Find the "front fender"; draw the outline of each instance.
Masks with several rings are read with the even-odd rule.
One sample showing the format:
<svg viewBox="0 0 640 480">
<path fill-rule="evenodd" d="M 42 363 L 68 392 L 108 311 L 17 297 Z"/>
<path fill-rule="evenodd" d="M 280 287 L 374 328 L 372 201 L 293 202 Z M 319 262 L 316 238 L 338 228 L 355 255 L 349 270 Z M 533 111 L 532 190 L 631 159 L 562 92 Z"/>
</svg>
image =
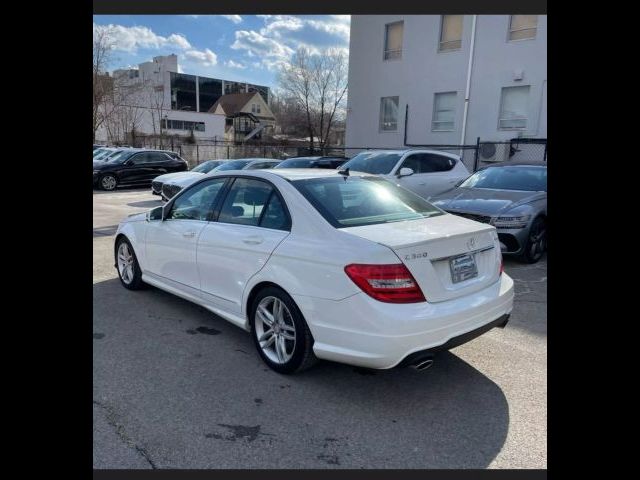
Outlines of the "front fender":
<svg viewBox="0 0 640 480">
<path fill-rule="evenodd" d="M 148 223 L 145 219 L 144 221 L 124 222 L 119 225 L 116 233 L 114 247 L 120 237 L 125 236 L 130 243 L 134 251 L 140 267 L 143 272 L 146 270 L 146 257 L 145 240 Z"/>
</svg>

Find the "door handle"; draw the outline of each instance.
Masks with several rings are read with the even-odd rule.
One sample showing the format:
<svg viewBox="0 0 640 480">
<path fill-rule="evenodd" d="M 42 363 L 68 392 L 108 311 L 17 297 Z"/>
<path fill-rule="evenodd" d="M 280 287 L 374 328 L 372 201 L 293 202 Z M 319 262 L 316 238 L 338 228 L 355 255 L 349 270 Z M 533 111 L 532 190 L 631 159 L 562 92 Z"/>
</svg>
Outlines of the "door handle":
<svg viewBox="0 0 640 480">
<path fill-rule="evenodd" d="M 263 243 L 264 239 L 262 237 L 256 236 L 252 236 L 242 239 L 243 243 L 251 245 L 255 245 Z"/>
<path fill-rule="evenodd" d="M 193 238 L 195 235 L 195 231 L 188 231 L 183 233 L 183 237 L 188 238 Z"/>
</svg>

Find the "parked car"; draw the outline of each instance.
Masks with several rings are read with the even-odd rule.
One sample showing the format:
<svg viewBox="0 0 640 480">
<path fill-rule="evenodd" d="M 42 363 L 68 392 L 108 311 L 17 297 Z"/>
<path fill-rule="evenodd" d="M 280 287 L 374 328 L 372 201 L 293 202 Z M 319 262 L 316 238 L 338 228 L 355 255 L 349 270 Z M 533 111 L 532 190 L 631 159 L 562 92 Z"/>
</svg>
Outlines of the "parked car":
<svg viewBox="0 0 640 480">
<path fill-rule="evenodd" d="M 93 144 L 93 150 L 95 151 L 96 149 L 106 147 L 106 145 L 100 144 Z"/>
<path fill-rule="evenodd" d="M 274 168 L 315 168 L 336 169 L 346 162 L 348 159 L 344 157 L 320 156 L 313 156 L 309 157 L 296 157 L 284 160 Z"/>
<path fill-rule="evenodd" d="M 245 170 L 268 169 L 273 168 L 278 165 L 281 161 L 276 159 L 260 158 L 250 158 L 246 159 L 230 160 L 211 170 L 213 172 L 235 170 Z M 161 194 L 161 198 L 165 201 L 169 200 L 182 189 L 196 181 L 199 177 L 189 176 L 182 176 L 163 183 Z"/>
<path fill-rule="evenodd" d="M 344 174 L 326 169 L 274 169 L 270 170 L 219 171 L 207 174 L 172 198 L 166 205 L 123 219 L 115 235 L 115 263 L 121 284 L 132 291 L 147 283 L 194 302 L 250 332 L 263 362 L 282 374 L 303 370 L 320 358 L 365 367 L 383 369 L 409 364 L 420 370 L 431 365 L 435 352 L 457 346 L 495 327 L 505 326 L 513 306 L 514 282 L 504 271 L 495 227 L 448 214 L 413 193 L 385 179 L 365 173 Z"/>
<path fill-rule="evenodd" d="M 542 161 L 530 162 L 507 161 L 486 167 L 473 174 L 458 186 L 429 200 L 435 205 L 451 213 L 495 226 L 497 230 L 502 253 L 518 256 L 527 263 L 535 263 L 541 258 L 547 247 L 547 163 Z"/>
<path fill-rule="evenodd" d="M 469 176 L 469 172 L 459 156 L 451 153 L 434 150 L 379 150 L 361 152 L 342 165 L 341 169 L 346 169 L 380 175 L 393 181 L 425 198 L 438 194 L 451 188 L 459 181 Z"/>
<path fill-rule="evenodd" d="M 162 187 L 164 183 L 173 180 L 183 177 L 197 178 L 201 175 L 207 173 L 213 169 L 223 164 L 227 160 L 208 160 L 198 165 L 186 172 L 180 172 L 165 174 L 159 176 L 153 179 L 151 184 L 152 194 L 161 196 L 162 192 Z"/>
<path fill-rule="evenodd" d="M 187 170 L 187 164 L 184 160 L 173 158 L 161 151 L 141 149 L 124 149 L 105 161 L 93 161 L 93 186 L 106 190 L 113 190 L 119 186 L 150 185 L 154 178 L 162 174 Z"/>
</svg>

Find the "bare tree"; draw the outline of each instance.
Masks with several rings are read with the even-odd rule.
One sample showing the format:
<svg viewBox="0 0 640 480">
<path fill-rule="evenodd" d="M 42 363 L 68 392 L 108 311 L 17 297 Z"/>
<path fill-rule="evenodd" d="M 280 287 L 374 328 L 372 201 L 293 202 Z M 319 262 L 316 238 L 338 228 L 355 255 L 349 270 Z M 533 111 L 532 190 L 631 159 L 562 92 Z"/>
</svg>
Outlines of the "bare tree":
<svg viewBox="0 0 640 480">
<path fill-rule="evenodd" d="M 290 63 L 283 66 L 278 76 L 279 86 L 285 97 L 292 99 L 304 113 L 306 128 L 309 135 L 309 149 L 314 150 L 315 137 L 321 150 L 325 148 L 335 122 L 342 114 L 348 88 L 347 56 L 339 49 L 328 49 L 318 53 L 312 53 L 307 47 L 300 47 L 293 57 Z"/>
<path fill-rule="evenodd" d="M 107 67 L 112 58 L 112 53 L 113 43 L 108 29 L 104 28 L 94 29 L 93 46 L 93 116 L 92 120 L 93 132 L 93 141 L 95 142 L 96 133 L 107 117 L 105 109 L 105 104 L 108 98 L 113 93 L 113 83 L 107 72 Z"/>
</svg>

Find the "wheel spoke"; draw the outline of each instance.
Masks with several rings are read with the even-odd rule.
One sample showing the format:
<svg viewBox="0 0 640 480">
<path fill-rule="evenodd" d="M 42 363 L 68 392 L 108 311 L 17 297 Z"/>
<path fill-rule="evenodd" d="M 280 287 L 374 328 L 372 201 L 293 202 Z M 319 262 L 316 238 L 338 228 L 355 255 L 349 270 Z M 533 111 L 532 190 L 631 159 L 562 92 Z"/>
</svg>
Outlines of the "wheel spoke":
<svg viewBox="0 0 640 480">
<path fill-rule="evenodd" d="M 269 347 L 273 344 L 276 339 L 276 336 L 272 334 L 264 343 L 264 344 L 261 345 L 263 349 L 265 349 Z"/>
<path fill-rule="evenodd" d="M 285 353 L 283 350 L 282 341 L 281 343 L 280 339 L 276 339 L 275 346 L 276 353 L 279 361 L 281 362 L 279 363 L 284 363 L 285 359 Z"/>
<path fill-rule="evenodd" d="M 267 337 L 272 336 L 273 334 L 273 330 L 267 330 L 261 335 L 260 336 L 258 340 L 261 342 L 267 339 Z"/>
<path fill-rule="evenodd" d="M 283 330 L 287 330 L 295 333 L 295 328 L 293 325 L 289 325 L 285 323 L 284 322 L 281 326 L 281 327 Z"/>
<path fill-rule="evenodd" d="M 281 337 L 287 340 L 295 341 L 295 335 L 290 334 L 285 332 L 281 332 Z"/>
<path fill-rule="evenodd" d="M 259 305 L 257 311 L 257 313 L 261 321 L 265 324 L 270 327 L 273 325 L 274 320 L 272 315 L 263 305 Z"/>
</svg>

